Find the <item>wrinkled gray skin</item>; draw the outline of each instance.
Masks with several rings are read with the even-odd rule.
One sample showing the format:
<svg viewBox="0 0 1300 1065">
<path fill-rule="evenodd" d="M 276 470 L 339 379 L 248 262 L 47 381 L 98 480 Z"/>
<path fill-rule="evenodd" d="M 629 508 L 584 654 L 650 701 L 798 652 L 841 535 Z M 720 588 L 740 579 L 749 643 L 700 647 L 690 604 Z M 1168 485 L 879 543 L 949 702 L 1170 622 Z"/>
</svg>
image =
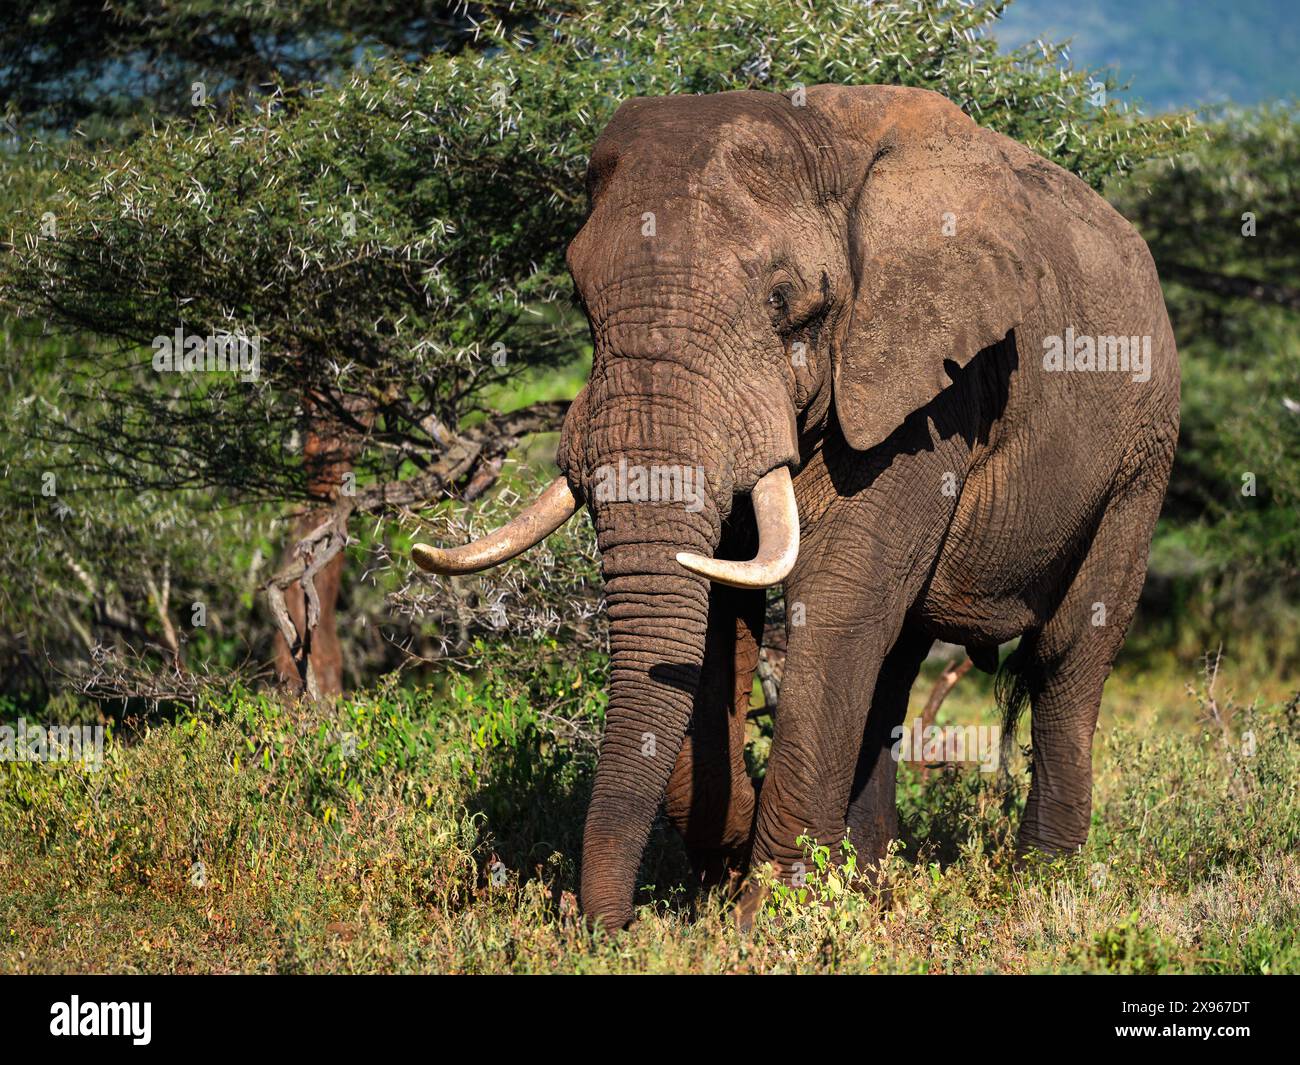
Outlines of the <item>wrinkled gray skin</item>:
<svg viewBox="0 0 1300 1065">
<path fill-rule="evenodd" d="M 935 638 L 965 644 L 987 666 L 998 644 L 1023 636 L 1014 667 L 1032 701 L 1033 783 L 1019 839 L 1022 850 L 1069 851 L 1085 841 L 1091 813 L 1091 751 L 1101 692 L 1135 606 L 1177 436 L 1178 360 L 1151 256 L 1133 229 L 1084 183 L 1008 139 L 979 128 L 943 97 L 910 88 L 817 86 L 802 107 L 786 96 L 757 92 L 629 100 L 596 144 L 589 168 L 590 217 L 569 248 L 569 264 L 590 320 L 595 349 L 592 377 L 567 418 L 558 461 L 576 496 L 591 508 L 606 576 L 612 651 L 609 712 L 583 843 L 581 902 L 591 919 L 616 928 L 631 921 L 636 871 L 659 805 L 665 803 L 706 883 L 748 863 L 772 862 L 788 877 L 805 833 L 830 844 L 848 835 L 864 860 L 880 855 L 897 830 L 891 738 L 922 660 Z M 763 614 L 763 592 L 712 587 L 674 561 L 678 550 L 738 559 L 753 555 L 753 515 L 747 494 L 761 476 L 783 464 L 794 470 L 803 545 L 784 592 L 805 623 L 793 626 L 767 777 L 758 793 L 743 769 L 743 726 Z M 704 467 L 704 507 L 594 500 L 594 471 L 620 461 Z M 1046 372 L 1043 341 L 1070 328 L 1075 335 L 1151 337 L 1150 380 L 1124 372 Z"/>
</svg>

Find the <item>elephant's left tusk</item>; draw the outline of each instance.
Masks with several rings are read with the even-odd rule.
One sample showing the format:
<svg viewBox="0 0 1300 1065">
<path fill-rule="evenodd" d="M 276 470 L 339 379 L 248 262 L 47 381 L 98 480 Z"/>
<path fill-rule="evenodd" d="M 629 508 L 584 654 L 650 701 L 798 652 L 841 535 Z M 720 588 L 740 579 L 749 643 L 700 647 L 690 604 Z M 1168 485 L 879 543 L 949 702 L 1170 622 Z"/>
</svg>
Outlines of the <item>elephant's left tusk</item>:
<svg viewBox="0 0 1300 1065">
<path fill-rule="evenodd" d="M 740 588 L 763 588 L 782 582 L 793 568 L 798 556 L 800 533 L 798 512 L 789 468 L 782 466 L 764 475 L 755 485 L 751 495 L 759 532 L 759 547 L 754 559 L 746 562 L 715 559 L 688 552 L 677 553 L 676 559 L 685 568 L 718 583 Z"/>
</svg>

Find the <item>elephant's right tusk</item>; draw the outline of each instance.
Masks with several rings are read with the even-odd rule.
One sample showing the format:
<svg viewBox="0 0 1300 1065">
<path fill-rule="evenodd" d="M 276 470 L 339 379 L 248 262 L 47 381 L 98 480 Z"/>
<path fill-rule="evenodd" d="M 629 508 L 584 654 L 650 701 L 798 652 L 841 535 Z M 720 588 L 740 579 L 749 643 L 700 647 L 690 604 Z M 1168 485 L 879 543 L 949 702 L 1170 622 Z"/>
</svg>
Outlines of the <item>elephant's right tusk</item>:
<svg viewBox="0 0 1300 1065">
<path fill-rule="evenodd" d="M 509 522 L 480 539 L 456 548 L 443 549 L 417 543 L 412 549 L 412 558 L 421 568 L 437 574 L 456 575 L 477 572 L 513 558 L 539 543 L 557 529 L 577 511 L 577 503 L 563 475 L 553 481 L 534 502 Z"/>
<path fill-rule="evenodd" d="M 782 582 L 792 569 L 797 559 L 800 539 L 799 517 L 789 468 L 782 466 L 767 473 L 755 484 L 751 496 L 759 531 L 759 547 L 754 559 L 746 562 L 715 559 L 688 552 L 677 553 L 676 559 L 685 568 L 718 583 L 740 588 L 763 588 Z"/>
</svg>

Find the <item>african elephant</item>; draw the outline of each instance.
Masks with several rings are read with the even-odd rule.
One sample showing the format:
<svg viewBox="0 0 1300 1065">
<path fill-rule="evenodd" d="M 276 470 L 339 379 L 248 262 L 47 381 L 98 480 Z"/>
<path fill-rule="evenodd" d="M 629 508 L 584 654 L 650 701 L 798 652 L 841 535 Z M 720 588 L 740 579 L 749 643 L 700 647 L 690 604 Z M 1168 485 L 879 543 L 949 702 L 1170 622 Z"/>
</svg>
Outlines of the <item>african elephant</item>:
<svg viewBox="0 0 1300 1065">
<path fill-rule="evenodd" d="M 631 921 L 636 869 L 661 802 L 705 878 L 746 863 L 773 862 L 785 876 L 801 857 L 800 835 L 833 843 L 847 836 L 864 858 L 879 856 L 898 829 L 891 739 L 922 661 L 935 639 L 966 645 L 977 664 L 994 669 L 1000 643 L 1022 638 L 1005 669 L 1032 706 L 1032 784 L 1018 840 L 1021 850 L 1070 851 L 1086 841 L 1091 809 L 1091 746 L 1102 690 L 1137 602 L 1178 433 L 1179 363 L 1155 268 L 1141 237 L 1088 185 L 1006 137 L 980 127 L 939 94 L 902 87 L 821 85 L 789 96 L 756 91 L 627 100 L 595 143 L 588 172 L 589 215 L 567 252 L 594 344 L 592 375 L 566 417 L 557 460 L 562 475 L 515 521 L 479 542 L 450 550 L 416 546 L 414 560 L 435 573 L 470 572 L 512 557 L 542 539 L 585 503 L 596 527 L 611 626 L 609 708 L 583 841 L 581 902 L 590 919 L 617 928 Z M 744 723 L 768 587 L 782 581 L 792 625 L 769 766 L 758 790 L 743 763 Z"/>
</svg>

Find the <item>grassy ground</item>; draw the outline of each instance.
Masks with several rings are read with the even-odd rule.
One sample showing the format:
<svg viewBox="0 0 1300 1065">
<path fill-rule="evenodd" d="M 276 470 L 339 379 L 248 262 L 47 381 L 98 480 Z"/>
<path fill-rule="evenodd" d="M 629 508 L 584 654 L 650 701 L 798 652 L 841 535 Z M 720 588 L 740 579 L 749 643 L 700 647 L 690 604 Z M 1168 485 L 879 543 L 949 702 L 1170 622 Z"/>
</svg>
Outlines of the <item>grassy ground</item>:
<svg viewBox="0 0 1300 1065">
<path fill-rule="evenodd" d="M 737 935 L 718 897 L 690 906 L 682 851 L 670 832 L 658 828 L 644 866 L 641 919 L 630 933 L 592 936 L 575 917 L 576 864 L 591 766 L 588 746 L 558 741 L 548 706 L 583 721 L 599 719 L 598 667 L 566 663 L 530 694 L 500 681 L 459 679 L 436 695 L 392 687 L 322 710 L 234 692 L 171 720 L 115 730 L 101 768 L 0 764 L 0 971 L 297 972 L 411 971 L 634 972 L 942 971 L 1300 972 L 1300 716 L 1280 685 L 1252 686 L 1225 669 L 1214 690 L 1214 708 L 1184 691 L 1185 681 L 1122 672 L 1110 684 L 1097 742 L 1094 824 L 1086 853 L 1052 867 L 1016 874 L 1008 850 L 1026 781 L 1018 762 L 1009 813 L 994 776 L 971 772 L 921 777 L 905 770 L 900 785 L 905 840 L 889 864 L 890 896 L 844 891 L 843 873 L 817 871 L 826 852 L 813 850 L 807 888 L 775 895 L 750 937 Z M 972 673 L 944 704 L 941 721 L 993 721 L 988 684 Z"/>
</svg>

